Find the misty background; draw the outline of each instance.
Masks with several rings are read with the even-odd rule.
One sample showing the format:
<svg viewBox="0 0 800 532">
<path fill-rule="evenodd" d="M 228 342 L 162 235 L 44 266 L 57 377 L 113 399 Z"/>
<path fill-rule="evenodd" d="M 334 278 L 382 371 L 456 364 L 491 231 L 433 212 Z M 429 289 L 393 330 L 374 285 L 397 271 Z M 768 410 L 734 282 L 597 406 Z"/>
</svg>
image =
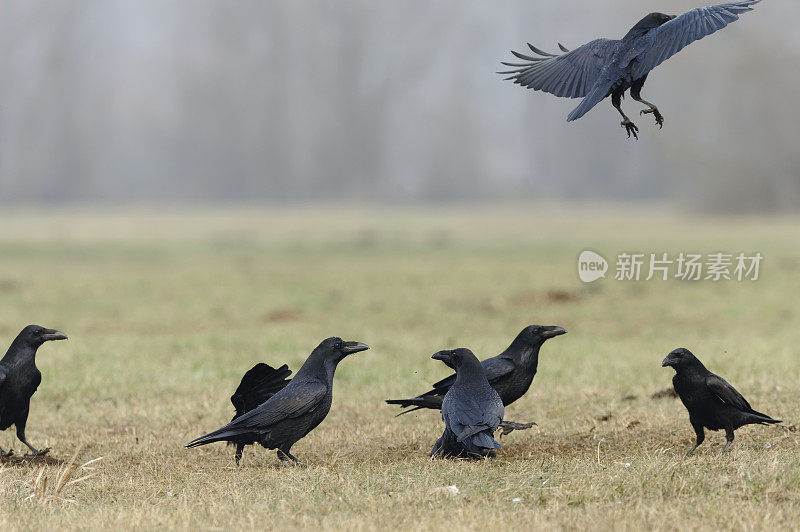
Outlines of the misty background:
<svg viewBox="0 0 800 532">
<path fill-rule="evenodd" d="M 800 82 L 800 3 L 766 0 L 729 27 L 688 47 L 650 74 L 642 96 L 658 105 L 667 120 L 660 132 L 650 116 L 639 116 L 640 104 L 626 98 L 622 107 L 640 127 L 640 141 L 628 140 L 608 99 L 578 122 L 566 124 L 566 116 L 579 102 L 519 88 L 495 73 L 513 49 L 524 51 L 526 41 L 553 52 L 559 41 L 571 49 L 598 37 L 619 38 L 650 10 L 679 14 L 699 4 L 681 0 L 519 0 L 287 1 L 131 0 L 1 0 L 0 23 L 0 204 L 73 203 L 275 202 L 365 200 L 417 202 L 503 199 L 674 202 L 693 209 L 724 212 L 797 210 L 800 206 L 800 111 L 794 101 Z"/>
</svg>

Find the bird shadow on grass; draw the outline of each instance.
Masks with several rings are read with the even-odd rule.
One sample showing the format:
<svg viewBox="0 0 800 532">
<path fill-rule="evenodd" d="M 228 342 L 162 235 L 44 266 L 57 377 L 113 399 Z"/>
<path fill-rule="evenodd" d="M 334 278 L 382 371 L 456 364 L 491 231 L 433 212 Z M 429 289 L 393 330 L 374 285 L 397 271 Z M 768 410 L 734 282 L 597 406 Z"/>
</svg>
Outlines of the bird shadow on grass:
<svg viewBox="0 0 800 532">
<path fill-rule="evenodd" d="M 0 465 L 6 465 L 19 467 L 40 466 L 58 466 L 64 464 L 63 460 L 54 457 L 48 454 L 44 455 L 34 456 L 17 455 L 7 456 L 0 457 Z"/>
</svg>

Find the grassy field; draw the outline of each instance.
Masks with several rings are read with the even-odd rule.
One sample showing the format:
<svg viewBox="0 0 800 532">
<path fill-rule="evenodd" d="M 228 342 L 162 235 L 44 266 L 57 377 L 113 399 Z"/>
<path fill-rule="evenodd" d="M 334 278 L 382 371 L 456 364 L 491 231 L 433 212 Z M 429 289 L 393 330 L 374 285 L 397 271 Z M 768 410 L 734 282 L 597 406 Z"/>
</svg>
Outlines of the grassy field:
<svg viewBox="0 0 800 532">
<path fill-rule="evenodd" d="M 800 218 L 699 218 L 666 209 L 563 208 L 526 205 L 366 209 L 352 205 L 294 209 L 13 211 L 0 212 L 0 341 L 3 351 L 24 324 L 35 323 L 64 330 L 71 339 L 45 345 L 36 358 L 44 380 L 32 403 L 27 436 L 36 445 L 53 447 L 47 460 L 9 460 L 0 467 L 0 528 L 4 530 L 133 528 L 154 529 L 474 529 L 524 527 L 575 529 L 795 528 L 800 520 L 800 327 Z M 383 399 L 412 395 L 448 373 L 430 354 L 445 347 L 468 346 L 481 357 L 499 353 L 525 324 L 562 324 L 570 333 L 543 346 L 538 374 L 528 395 L 506 409 L 507 419 L 538 422 L 538 428 L 504 437 L 497 460 L 473 463 L 429 460 L 426 455 L 443 428 L 437 412 L 420 412 L 398 418 Z M 373 349 L 350 357 L 338 368 L 332 411 L 322 425 L 292 449 L 309 468 L 282 468 L 271 451 L 249 447 L 239 470 L 224 444 L 189 450 L 183 444 L 229 420 L 233 410 L 228 400 L 243 372 L 259 361 L 296 368 L 321 339 L 333 335 L 369 343 Z M 691 459 L 682 458 L 694 439 L 686 412 L 675 398 L 652 399 L 652 394 L 669 386 L 673 371 L 659 367 L 663 356 L 684 345 L 743 392 L 755 407 L 785 421 L 781 426 L 742 428 L 730 455 L 720 455 L 724 435 L 713 432 Z M 609 278 L 587 286 L 576 278 L 577 254 L 588 247 L 612 259 L 620 252 L 761 252 L 765 257 L 758 282 L 619 282 Z M 0 434 L 0 446 L 23 452 L 11 430 Z M 66 469 L 76 451 L 76 471 Z"/>
</svg>

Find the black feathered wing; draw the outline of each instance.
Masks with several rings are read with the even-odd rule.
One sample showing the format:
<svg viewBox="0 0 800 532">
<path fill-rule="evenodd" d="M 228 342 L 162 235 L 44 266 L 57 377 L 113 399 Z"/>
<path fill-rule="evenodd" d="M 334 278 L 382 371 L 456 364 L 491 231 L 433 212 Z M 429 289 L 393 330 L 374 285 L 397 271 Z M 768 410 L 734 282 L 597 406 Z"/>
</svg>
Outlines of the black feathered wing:
<svg viewBox="0 0 800 532">
<path fill-rule="evenodd" d="M 587 96 L 600 76 L 601 70 L 612 54 L 619 40 L 598 39 L 560 55 L 546 53 L 529 44 L 528 45 L 537 56 L 531 56 L 512 51 L 517 58 L 522 59 L 526 63 L 501 63 L 515 69 L 498 73 L 511 75 L 507 79 L 530 89 L 543 91 L 559 97 L 580 98 Z"/>
<path fill-rule="evenodd" d="M 276 394 L 266 402 L 241 416 L 236 418 L 227 425 L 217 430 L 196 439 L 189 443 L 186 447 L 193 447 L 219 441 L 233 441 L 239 436 L 249 435 L 267 432 L 272 425 L 290 418 L 295 418 L 311 412 L 323 402 L 328 393 L 328 388 L 324 383 L 317 381 L 299 383 L 293 381 L 294 386 L 288 386 Z"/>
<path fill-rule="evenodd" d="M 250 411 L 266 401 L 286 386 L 291 380 L 286 378 L 292 373 L 285 364 L 276 369 L 264 363 L 259 363 L 245 373 L 236 391 L 231 397 L 231 401 L 235 408 L 236 412 L 234 419 Z"/>
<path fill-rule="evenodd" d="M 708 389 L 722 402 L 737 409 L 745 414 L 750 414 L 752 417 L 749 422 L 764 424 L 780 423 L 782 421 L 773 419 L 772 417 L 754 410 L 745 398 L 731 385 L 724 379 L 712 373 L 707 376 L 705 382 Z"/>
<path fill-rule="evenodd" d="M 496 393 L 494 393 L 495 403 L 491 404 L 485 402 L 481 404 L 473 397 L 459 389 L 452 389 L 443 404 L 442 417 L 448 427 L 456 437 L 456 440 L 472 452 L 480 452 L 479 448 L 488 449 L 495 449 L 500 448 L 500 444 L 493 439 L 492 435 L 502 421 L 503 415 L 503 406 Z"/>
<path fill-rule="evenodd" d="M 706 378 L 705 382 L 708 389 L 719 399 L 726 404 L 734 407 L 744 412 L 752 412 L 752 408 L 745 398 L 731 385 L 724 379 L 714 374 L 710 374 Z"/>
<path fill-rule="evenodd" d="M 752 10 L 752 6 L 761 0 L 747 0 L 706 7 L 702 7 L 691 10 L 671 20 L 651 31 L 654 36 L 654 42 L 649 51 L 634 60 L 632 73 L 634 79 L 639 79 L 666 60 L 677 53 L 688 45 L 723 28 L 739 19 L 740 14 Z"/>
</svg>

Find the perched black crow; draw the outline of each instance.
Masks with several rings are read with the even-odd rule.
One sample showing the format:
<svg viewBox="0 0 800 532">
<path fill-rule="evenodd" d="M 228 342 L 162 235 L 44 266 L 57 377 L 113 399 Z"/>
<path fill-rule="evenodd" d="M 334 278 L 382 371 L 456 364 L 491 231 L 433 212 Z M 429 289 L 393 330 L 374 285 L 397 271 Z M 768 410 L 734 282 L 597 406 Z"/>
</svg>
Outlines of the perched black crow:
<svg viewBox="0 0 800 532">
<path fill-rule="evenodd" d="M 310 355 L 292 380 L 265 402 L 246 413 L 233 419 L 228 425 L 194 440 L 188 444 L 189 448 L 220 441 L 232 442 L 238 445 L 256 442 L 268 449 L 276 449 L 280 460 L 302 463 L 290 453 L 291 447 L 323 421 L 329 411 L 332 401 L 332 389 L 334 373 L 339 362 L 349 355 L 369 348 L 365 343 L 345 341 L 335 336 L 322 341 Z"/>
<path fill-rule="evenodd" d="M 614 106 L 623 117 L 622 126 L 638 140 L 638 128 L 621 110 L 621 101 L 628 88 L 633 99 L 647 106 L 640 114 L 653 114 L 659 127 L 663 127 L 663 117 L 656 106 L 641 98 L 641 90 L 650 71 L 691 43 L 719 30 L 738 19 L 740 14 L 752 10 L 751 6 L 761 0 L 746 0 L 709 7 L 696 8 L 680 16 L 651 13 L 638 22 L 621 40 L 597 39 L 571 51 L 559 44 L 563 54 L 557 55 L 544 52 L 528 43 L 529 48 L 538 56 L 530 56 L 511 51 L 526 63 L 501 63 L 515 69 L 499 73 L 512 75 L 508 79 L 527 88 L 547 92 L 559 97 L 583 98 L 581 104 L 569 114 L 568 121 L 579 119 L 603 99 L 610 95 Z"/>
<path fill-rule="evenodd" d="M 38 348 L 46 341 L 67 339 L 66 335 L 59 331 L 35 325 L 29 325 L 23 329 L 12 343 L 7 352 L 0 362 L 0 430 L 7 430 L 11 425 L 15 425 L 18 439 L 29 448 L 33 456 L 45 455 L 50 449 L 37 450 L 26 440 L 25 429 L 29 411 L 30 400 L 41 382 L 41 374 L 35 363 L 35 358 Z M 14 453 L 12 449 L 6 452 L 0 448 L 0 454 L 7 457 Z"/>
<path fill-rule="evenodd" d="M 528 390 L 537 371 L 538 365 L 539 349 L 546 340 L 567 333 L 564 328 L 557 326 L 530 325 L 522 330 L 507 349 L 497 356 L 484 360 L 481 364 L 491 385 L 499 394 L 506 407 L 524 395 Z M 432 385 L 432 389 L 414 398 L 394 400 L 387 400 L 387 404 L 396 404 L 404 408 L 414 407 L 401 413 L 401 414 L 425 408 L 430 409 L 441 409 L 443 397 L 456 379 L 454 374 Z M 503 422 L 504 434 L 516 428 L 527 428 L 533 424 L 519 424 L 512 422 Z"/>
<path fill-rule="evenodd" d="M 469 349 L 461 348 L 452 350 L 440 351 L 431 357 L 443 362 L 456 371 L 455 379 L 445 395 L 442 405 L 442 418 L 445 423 L 444 433 L 435 444 L 430 454 L 431 457 L 458 458 L 466 458 L 495 457 L 495 450 L 502 446 L 492 437 L 503 419 L 504 409 L 503 403 L 499 395 L 489 383 L 480 362 Z"/>
<path fill-rule="evenodd" d="M 754 410 L 740 393 L 722 378 L 710 372 L 688 349 L 680 348 L 671 352 L 662 362 L 662 367 L 672 366 L 677 373 L 673 378 L 673 384 L 676 392 L 689 412 L 690 421 L 696 433 L 697 439 L 696 444 L 685 455 L 690 456 L 698 446 L 702 444 L 705 438 L 704 427 L 714 431 L 725 429 L 727 442 L 722 452 L 727 451 L 734 440 L 734 431 L 742 426 L 750 424 L 773 424 L 782 422 Z"/>
<path fill-rule="evenodd" d="M 287 378 L 292 373 L 285 364 L 276 369 L 264 363 L 259 363 L 245 373 L 238 388 L 231 397 L 231 401 L 235 409 L 235 414 L 232 421 L 259 406 L 285 387 L 292 380 Z M 235 458 L 236 464 L 239 464 L 245 445 L 255 444 L 255 440 L 248 441 L 240 440 L 235 443 L 236 447 Z"/>
</svg>

